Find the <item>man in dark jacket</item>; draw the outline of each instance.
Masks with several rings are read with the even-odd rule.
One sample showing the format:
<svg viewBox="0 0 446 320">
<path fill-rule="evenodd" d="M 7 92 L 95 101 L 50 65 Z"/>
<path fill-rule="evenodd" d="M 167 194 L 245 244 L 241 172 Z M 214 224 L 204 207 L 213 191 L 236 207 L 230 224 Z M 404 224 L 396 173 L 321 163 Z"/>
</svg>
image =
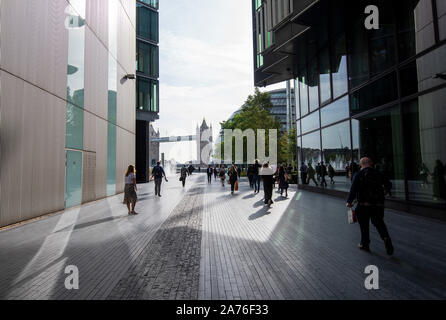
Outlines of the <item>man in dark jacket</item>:
<svg viewBox="0 0 446 320">
<path fill-rule="evenodd" d="M 349 196 L 347 202 L 347 207 L 352 208 L 354 200 L 358 200 L 358 205 L 356 209 L 356 213 L 360 227 L 361 233 L 361 242 L 359 248 L 370 253 L 370 246 L 369 224 L 370 219 L 384 242 L 386 249 L 388 255 L 392 255 L 394 251 L 393 245 L 384 220 L 384 210 L 385 194 L 391 190 L 392 186 L 391 182 L 382 176 L 378 171 L 373 168 L 373 161 L 369 158 L 363 158 L 360 162 L 361 170 L 354 176 Z"/>
<path fill-rule="evenodd" d="M 207 169 L 207 173 L 208 181 L 209 184 L 212 183 L 213 168 L 212 168 L 210 164 Z"/>
<path fill-rule="evenodd" d="M 155 196 L 157 196 L 161 197 L 161 193 L 160 195 L 161 190 L 161 186 L 163 177 L 165 178 L 166 182 L 168 182 L 164 169 L 161 166 L 159 161 L 158 161 L 156 166 L 153 169 L 151 178 L 155 180 Z"/>
</svg>

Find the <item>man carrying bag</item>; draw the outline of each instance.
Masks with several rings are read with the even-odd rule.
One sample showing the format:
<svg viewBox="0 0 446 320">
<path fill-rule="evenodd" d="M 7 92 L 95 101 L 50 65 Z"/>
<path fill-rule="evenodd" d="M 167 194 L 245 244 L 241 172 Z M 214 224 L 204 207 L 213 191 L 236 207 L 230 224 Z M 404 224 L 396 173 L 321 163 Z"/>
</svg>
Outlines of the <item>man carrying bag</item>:
<svg viewBox="0 0 446 320">
<path fill-rule="evenodd" d="M 384 220 L 384 210 L 385 194 L 391 190 L 392 185 L 390 181 L 382 176 L 378 171 L 373 168 L 373 161 L 369 158 L 364 158 L 360 160 L 361 171 L 354 176 L 347 202 L 347 207 L 352 209 L 355 198 L 359 203 L 355 211 L 360 226 L 361 234 L 361 242 L 358 248 L 370 253 L 370 243 L 369 226 L 371 220 L 384 242 L 386 250 L 388 255 L 392 255 L 394 250 L 390 236 Z"/>
</svg>

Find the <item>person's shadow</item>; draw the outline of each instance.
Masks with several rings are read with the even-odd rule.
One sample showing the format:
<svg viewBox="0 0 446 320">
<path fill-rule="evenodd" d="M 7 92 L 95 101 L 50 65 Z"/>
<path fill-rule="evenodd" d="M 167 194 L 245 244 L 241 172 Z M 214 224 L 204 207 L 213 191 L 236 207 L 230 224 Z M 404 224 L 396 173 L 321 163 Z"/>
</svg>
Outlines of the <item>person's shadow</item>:
<svg viewBox="0 0 446 320">
<path fill-rule="evenodd" d="M 259 219 L 271 213 L 269 212 L 270 208 L 266 206 L 265 206 L 255 213 L 248 217 L 250 218 L 247 218 L 251 221 Z"/>
</svg>

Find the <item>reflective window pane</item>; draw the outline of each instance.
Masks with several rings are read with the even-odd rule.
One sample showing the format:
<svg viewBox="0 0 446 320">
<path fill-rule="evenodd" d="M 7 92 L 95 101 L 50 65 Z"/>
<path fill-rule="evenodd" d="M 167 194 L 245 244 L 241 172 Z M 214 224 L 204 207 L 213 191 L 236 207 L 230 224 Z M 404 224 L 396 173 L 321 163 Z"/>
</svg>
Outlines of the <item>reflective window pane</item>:
<svg viewBox="0 0 446 320">
<path fill-rule="evenodd" d="M 315 59 L 314 58 L 310 64 L 309 73 L 309 79 L 308 86 L 309 90 L 310 112 L 316 110 L 319 106 L 319 74 L 317 66 L 317 60 Z"/>
<path fill-rule="evenodd" d="M 351 87 L 356 87 L 368 80 L 369 76 L 369 60 L 368 37 L 367 31 L 364 27 L 364 19 L 362 18 L 362 14 L 364 9 L 365 8 L 361 7 L 357 15 L 358 19 L 353 23 L 350 29 L 349 44 L 349 79 Z"/>
<path fill-rule="evenodd" d="M 348 96 L 346 96 L 321 109 L 321 119 L 322 127 L 326 126 L 333 123 L 349 118 L 349 101 Z"/>
<path fill-rule="evenodd" d="M 349 191 L 351 184 L 351 180 L 346 178 L 346 168 L 351 161 L 350 132 L 350 120 L 327 128 L 322 130 L 322 142 L 323 160 L 327 168 L 327 172 L 333 174 L 329 174 L 329 178 L 326 179 L 329 187 L 338 190 Z"/>
<path fill-rule="evenodd" d="M 442 0 L 436 0 L 437 6 L 438 23 L 439 27 L 440 40 L 445 40 L 446 38 L 446 1 Z"/>
<path fill-rule="evenodd" d="M 313 133 L 306 135 L 302 137 L 302 152 L 303 160 L 307 164 L 312 164 L 313 168 L 321 161 L 320 136 L 320 131 L 318 131 Z"/>
<path fill-rule="evenodd" d="M 333 91 L 334 99 L 348 92 L 348 84 L 347 61 L 345 41 L 345 36 L 343 35 L 333 44 L 332 55 L 332 69 Z"/>
<path fill-rule="evenodd" d="M 159 112 L 159 90 L 158 81 L 148 80 L 149 79 L 137 78 L 137 109 L 141 111 Z"/>
<path fill-rule="evenodd" d="M 158 64 L 159 58 L 159 50 L 157 46 L 147 43 L 141 41 L 137 41 L 137 71 L 143 73 L 148 76 L 156 78 L 160 77 L 159 76 L 159 68 Z"/>
<path fill-rule="evenodd" d="M 159 0 L 137 0 L 140 1 L 157 9 L 159 8 Z"/>
<path fill-rule="evenodd" d="M 83 109 L 73 105 L 74 104 L 67 103 L 66 116 L 66 148 L 72 149 L 83 150 L 83 138 L 84 118 L 84 114 Z"/>
<path fill-rule="evenodd" d="M 140 4 L 137 4 L 137 35 L 151 41 L 158 43 L 159 39 L 158 20 L 158 12 L 152 10 Z"/>
<path fill-rule="evenodd" d="M 317 111 L 309 115 L 302 119 L 302 132 L 303 134 L 319 128 L 320 126 L 319 115 L 319 111 Z"/>
<path fill-rule="evenodd" d="M 386 177 L 392 181 L 393 187 L 391 197 L 405 200 L 404 162 L 403 164 L 402 145 L 401 118 L 398 107 L 393 107 L 379 112 L 373 113 L 357 119 L 357 124 L 353 125 L 353 129 L 358 131 L 354 133 L 354 148 L 359 150 L 358 158 L 365 157 L 370 157 L 374 162 L 377 169 Z"/>
<path fill-rule="evenodd" d="M 331 84 L 330 75 L 331 69 L 330 65 L 329 52 L 328 47 L 320 52 L 319 57 L 319 74 L 320 90 L 321 104 L 323 104 L 331 99 Z"/>
<path fill-rule="evenodd" d="M 309 110 L 308 93 L 308 87 L 307 83 L 308 81 L 306 76 L 301 76 L 300 79 L 299 83 L 300 89 L 300 99 L 301 115 L 302 117 L 308 114 Z"/>
<path fill-rule="evenodd" d="M 427 95 L 420 97 L 403 105 L 404 136 L 405 136 L 407 174 L 409 199 L 417 201 L 434 203 L 439 204 L 446 204 L 446 183 L 445 179 L 446 151 L 446 146 L 444 132 L 446 132 L 446 112 L 444 108 L 444 101 L 446 101 L 446 88 Z"/>
<path fill-rule="evenodd" d="M 398 99 L 397 80 L 395 71 L 392 73 L 354 92 L 351 96 L 351 108 L 353 113 L 356 114 L 373 108 L 378 107 L 387 103 L 392 102 Z"/>
</svg>

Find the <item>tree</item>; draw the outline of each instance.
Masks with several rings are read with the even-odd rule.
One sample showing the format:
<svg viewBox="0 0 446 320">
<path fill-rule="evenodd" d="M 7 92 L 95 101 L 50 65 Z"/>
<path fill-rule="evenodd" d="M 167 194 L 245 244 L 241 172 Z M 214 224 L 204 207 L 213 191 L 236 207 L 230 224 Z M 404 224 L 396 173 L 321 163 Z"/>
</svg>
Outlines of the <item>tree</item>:
<svg viewBox="0 0 446 320">
<path fill-rule="evenodd" d="M 256 88 L 254 95 L 249 95 L 239 114 L 237 114 L 230 120 L 221 123 L 222 130 L 229 129 L 233 130 L 238 129 L 244 131 L 248 129 L 254 129 L 256 139 L 257 141 L 257 130 L 262 129 L 266 129 L 266 149 L 269 150 L 269 130 L 274 129 L 279 131 L 281 127 L 280 121 L 275 116 L 271 115 L 270 111 L 273 106 L 270 95 L 269 93 L 262 93 Z M 247 158 L 247 142 L 245 137 L 244 142 L 244 162 Z M 235 137 L 233 140 L 233 153 L 232 158 L 235 162 Z M 224 150 L 224 142 L 221 142 L 221 146 L 216 146 L 222 148 L 219 150 Z M 257 145 L 256 147 L 256 158 L 257 156 Z"/>
</svg>

